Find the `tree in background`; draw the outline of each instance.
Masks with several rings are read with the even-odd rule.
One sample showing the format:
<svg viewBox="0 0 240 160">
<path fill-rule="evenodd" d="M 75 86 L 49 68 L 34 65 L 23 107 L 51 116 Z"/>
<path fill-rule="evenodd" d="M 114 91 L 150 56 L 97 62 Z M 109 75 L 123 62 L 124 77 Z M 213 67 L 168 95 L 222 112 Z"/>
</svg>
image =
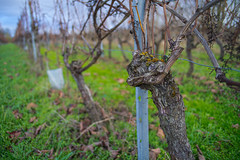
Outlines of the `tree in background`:
<svg viewBox="0 0 240 160">
<path fill-rule="evenodd" d="M 0 43 L 8 43 L 11 39 L 10 31 L 7 29 L 3 29 L 0 23 Z"/>
</svg>

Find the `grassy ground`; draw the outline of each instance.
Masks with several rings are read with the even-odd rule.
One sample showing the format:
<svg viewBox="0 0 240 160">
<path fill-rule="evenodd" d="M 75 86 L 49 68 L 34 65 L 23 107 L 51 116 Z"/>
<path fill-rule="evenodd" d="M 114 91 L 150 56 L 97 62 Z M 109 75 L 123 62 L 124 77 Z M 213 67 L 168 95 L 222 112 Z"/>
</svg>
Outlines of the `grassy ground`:
<svg viewBox="0 0 240 160">
<path fill-rule="evenodd" d="M 99 62 L 84 73 L 86 82 L 90 88 L 94 96 L 94 100 L 98 101 L 105 110 L 113 115 L 115 119 L 111 121 L 111 124 L 106 129 L 107 134 L 95 132 L 92 130 L 81 137 L 77 139 L 81 131 L 89 125 L 87 115 L 84 111 L 84 107 L 75 83 L 70 75 L 70 91 L 66 87 L 61 91 L 51 90 L 46 73 L 46 71 L 39 72 L 37 67 L 27 58 L 27 54 L 19 48 L 13 44 L 0 45 L 0 140 L 0 159 L 7 159 L 80 159 L 112 159 L 115 157 L 118 159 L 137 159 L 136 148 L 135 103 L 135 89 L 128 86 L 125 82 L 127 75 L 126 69 L 127 63 L 124 62 L 119 51 L 113 52 L 114 60 L 110 60 L 105 57 L 99 60 Z M 187 79 L 186 74 L 188 67 L 188 62 L 179 60 L 173 67 L 172 72 L 180 86 L 180 90 L 184 98 L 184 102 L 186 106 L 186 113 L 187 133 L 195 157 L 197 158 L 197 152 L 196 145 L 198 145 L 206 159 L 238 159 L 240 156 L 239 145 L 240 147 L 240 132 L 238 127 L 240 115 L 239 109 L 240 107 L 239 94 L 224 85 L 220 85 L 215 82 L 214 77 L 215 73 L 210 74 L 211 70 L 205 67 L 195 66 L 195 71 L 193 77 Z M 150 98 L 149 100 L 150 148 L 153 149 L 160 148 L 160 153 L 157 159 L 169 159 L 166 150 L 167 144 L 158 127 L 160 123 L 157 116 L 157 111 Z M 197 63 L 210 64 L 205 53 L 200 49 L 192 53 Z M 48 55 L 51 70 L 56 68 L 56 52 L 50 51 Z M 229 71 L 228 76 L 240 82 L 240 73 Z M 64 74 L 66 78 L 66 70 L 61 63 L 64 70 Z M 129 59 L 132 56 L 128 54 Z M 240 66 L 234 65 L 235 68 Z"/>
</svg>

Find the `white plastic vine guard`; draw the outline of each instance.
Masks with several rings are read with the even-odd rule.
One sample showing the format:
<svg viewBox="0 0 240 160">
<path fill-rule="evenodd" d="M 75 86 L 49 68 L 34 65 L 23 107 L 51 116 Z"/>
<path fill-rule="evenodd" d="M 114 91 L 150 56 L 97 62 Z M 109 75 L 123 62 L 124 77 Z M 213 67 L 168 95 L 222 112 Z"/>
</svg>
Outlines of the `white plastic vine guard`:
<svg viewBox="0 0 240 160">
<path fill-rule="evenodd" d="M 57 89 L 62 89 L 64 86 L 64 81 L 62 68 L 58 68 L 58 69 L 51 70 L 47 70 L 47 72 L 49 80 L 50 83 L 52 88 Z"/>
</svg>

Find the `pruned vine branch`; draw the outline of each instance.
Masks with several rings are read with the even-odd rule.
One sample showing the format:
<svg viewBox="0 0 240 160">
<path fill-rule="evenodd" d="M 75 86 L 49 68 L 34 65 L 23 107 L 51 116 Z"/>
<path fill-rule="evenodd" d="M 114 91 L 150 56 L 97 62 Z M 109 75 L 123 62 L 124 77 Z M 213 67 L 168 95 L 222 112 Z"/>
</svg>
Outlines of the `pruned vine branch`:
<svg viewBox="0 0 240 160">
<path fill-rule="evenodd" d="M 193 30 L 193 31 L 196 36 L 197 36 L 204 47 L 215 69 L 216 73 L 216 79 L 220 82 L 224 82 L 228 85 L 231 86 L 235 86 L 240 87 L 240 83 L 238 82 L 233 81 L 228 79 L 222 71 L 220 66 L 217 61 L 217 60 L 214 55 L 212 51 L 204 37 L 201 34 L 195 27 Z M 180 19 L 183 23 L 187 23 L 187 19 L 168 6 L 167 5 L 167 10 L 173 14 Z M 192 28 L 195 26 L 190 27 Z"/>
</svg>

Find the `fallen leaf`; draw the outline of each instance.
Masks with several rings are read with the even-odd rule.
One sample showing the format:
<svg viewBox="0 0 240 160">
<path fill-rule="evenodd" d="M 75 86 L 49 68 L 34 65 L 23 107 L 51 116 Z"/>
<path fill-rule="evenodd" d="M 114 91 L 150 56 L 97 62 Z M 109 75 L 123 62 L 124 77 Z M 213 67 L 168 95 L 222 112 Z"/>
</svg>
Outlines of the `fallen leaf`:
<svg viewBox="0 0 240 160">
<path fill-rule="evenodd" d="M 129 94 L 129 91 L 127 90 L 122 90 L 120 91 L 122 96 L 123 95 Z"/>
<path fill-rule="evenodd" d="M 236 125 L 232 125 L 232 127 L 238 129 L 239 128 L 239 124 L 234 124 Z"/>
<path fill-rule="evenodd" d="M 117 154 L 118 155 L 120 150 L 113 150 L 111 149 L 109 150 L 111 154 L 111 158 L 113 159 L 117 158 Z"/>
<path fill-rule="evenodd" d="M 48 158 L 51 159 L 55 158 L 53 156 L 54 148 L 53 150 L 53 147 L 50 151 Z"/>
<path fill-rule="evenodd" d="M 199 93 L 195 92 L 190 92 L 191 95 L 197 95 Z"/>
<path fill-rule="evenodd" d="M 92 144 L 87 146 L 83 146 L 83 151 L 86 151 L 84 152 L 89 151 L 93 152 L 94 151 L 94 147 L 97 146 L 99 146 L 103 143 L 101 142 L 96 142 Z"/>
<path fill-rule="evenodd" d="M 148 105 L 149 110 L 150 109 L 154 109 L 154 108 L 152 105 Z"/>
<path fill-rule="evenodd" d="M 41 150 L 42 153 L 46 153 L 50 152 L 50 150 Z"/>
<path fill-rule="evenodd" d="M 82 75 L 86 76 L 90 76 L 92 74 L 90 73 L 85 73 Z"/>
<path fill-rule="evenodd" d="M 150 123 L 149 128 L 153 130 L 158 130 L 158 126 L 157 128 L 154 124 L 151 124 Z"/>
<path fill-rule="evenodd" d="M 100 137 L 100 139 L 102 143 L 102 147 L 105 149 L 109 150 L 110 152 L 111 147 L 109 145 L 108 137 L 107 136 L 104 136 Z"/>
<path fill-rule="evenodd" d="M 137 125 L 136 124 L 136 117 L 131 117 L 130 119 L 129 117 L 128 123 L 132 125 L 133 126 Z"/>
<path fill-rule="evenodd" d="M 32 123 L 38 118 L 35 116 L 31 118 L 30 118 L 29 122 Z"/>
<path fill-rule="evenodd" d="M 80 131 L 82 131 L 86 129 L 91 123 L 91 121 L 87 118 L 85 118 L 85 119 L 81 121 L 79 125 Z"/>
<path fill-rule="evenodd" d="M 59 91 L 59 98 L 63 98 L 64 97 L 64 93 L 61 91 Z"/>
<path fill-rule="evenodd" d="M 113 88 L 114 92 L 115 91 L 119 90 L 119 88 Z"/>
<path fill-rule="evenodd" d="M 7 131 L 8 135 L 9 133 L 9 138 L 12 139 L 16 139 L 20 136 L 21 132 L 21 131 L 16 130 L 18 131 L 13 131 L 11 132 Z"/>
<path fill-rule="evenodd" d="M 213 98 L 215 99 L 215 102 L 219 103 L 220 101 L 218 97 Z"/>
<path fill-rule="evenodd" d="M 53 149 L 49 150 L 40 150 L 36 149 L 35 152 L 38 154 L 36 155 L 42 156 L 40 155 L 45 155 L 46 153 L 50 153 L 50 155 L 52 151 L 53 153 Z"/>
<path fill-rule="evenodd" d="M 27 137 L 28 137 L 33 139 L 35 136 L 33 133 L 33 132 L 28 131 L 24 133 L 26 138 Z"/>
<path fill-rule="evenodd" d="M 206 78 L 207 77 L 203 76 L 198 79 L 200 80 L 205 80 Z"/>
<path fill-rule="evenodd" d="M 224 83 L 219 83 L 218 85 L 220 86 L 224 86 Z"/>
<path fill-rule="evenodd" d="M 104 133 L 108 134 L 109 132 L 107 128 L 103 126 L 100 127 L 103 129 Z"/>
<path fill-rule="evenodd" d="M 38 105 L 32 102 L 28 104 L 27 107 L 28 110 L 38 107 Z"/>
<path fill-rule="evenodd" d="M 206 85 L 214 85 L 216 83 L 213 81 L 207 81 L 203 83 Z"/>
<path fill-rule="evenodd" d="M 104 118 L 108 118 L 110 116 L 105 112 L 104 108 L 103 108 L 97 103 L 95 104 L 99 106 L 97 107 L 100 108 L 101 114 L 103 117 Z"/>
<path fill-rule="evenodd" d="M 185 98 L 188 96 L 186 94 L 182 94 L 182 97 Z"/>
<path fill-rule="evenodd" d="M 13 76 L 11 75 L 7 76 L 11 79 L 13 79 Z"/>
<path fill-rule="evenodd" d="M 93 135 L 99 136 L 100 134 L 100 132 L 92 130 L 90 130 L 90 133 Z"/>
<path fill-rule="evenodd" d="M 161 151 L 160 152 L 160 148 L 155 148 L 157 149 L 150 149 L 149 155 L 149 159 L 152 160 L 156 160 Z"/>
<path fill-rule="evenodd" d="M 69 107 L 66 108 L 66 112 L 68 113 L 66 113 L 67 115 L 72 114 L 73 109 L 77 107 L 77 105 L 75 104 L 71 104 L 67 106 Z"/>
<path fill-rule="evenodd" d="M 134 156 L 137 154 L 137 151 L 135 147 L 133 151 L 132 149 L 131 155 Z"/>
<path fill-rule="evenodd" d="M 205 160 L 205 156 L 204 158 L 203 154 L 198 145 L 196 145 L 198 153 L 198 156 L 199 160 Z"/>
<path fill-rule="evenodd" d="M 211 92 L 213 93 L 217 93 L 219 92 L 215 89 L 211 89 Z"/>
<path fill-rule="evenodd" d="M 151 151 L 152 151 L 156 154 L 160 154 L 161 150 L 160 152 L 160 148 L 155 148 L 157 149 L 151 149 Z"/>
<path fill-rule="evenodd" d="M 179 85 L 183 85 L 182 84 L 183 77 L 175 77 L 174 79 Z"/>
<path fill-rule="evenodd" d="M 59 97 L 58 97 L 54 100 L 53 104 L 55 105 L 59 105 L 61 102 Z"/>
<path fill-rule="evenodd" d="M 11 113 L 13 113 L 15 118 L 17 119 L 21 119 L 23 115 L 22 114 L 21 112 L 20 114 L 18 110 L 15 110 Z"/>
<path fill-rule="evenodd" d="M 121 78 L 117 79 L 118 83 L 122 84 L 123 82 L 124 84 L 125 80 Z"/>
<path fill-rule="evenodd" d="M 157 160 L 157 157 L 155 153 L 151 151 L 149 153 L 149 160 Z"/>
<path fill-rule="evenodd" d="M 165 140 L 165 135 L 162 129 L 159 127 L 157 132 L 157 136 L 163 141 Z"/>
<path fill-rule="evenodd" d="M 38 127 L 35 132 L 35 135 L 38 135 L 41 131 L 42 130 L 45 128 L 46 124 L 47 123 L 44 123 Z"/>
</svg>

